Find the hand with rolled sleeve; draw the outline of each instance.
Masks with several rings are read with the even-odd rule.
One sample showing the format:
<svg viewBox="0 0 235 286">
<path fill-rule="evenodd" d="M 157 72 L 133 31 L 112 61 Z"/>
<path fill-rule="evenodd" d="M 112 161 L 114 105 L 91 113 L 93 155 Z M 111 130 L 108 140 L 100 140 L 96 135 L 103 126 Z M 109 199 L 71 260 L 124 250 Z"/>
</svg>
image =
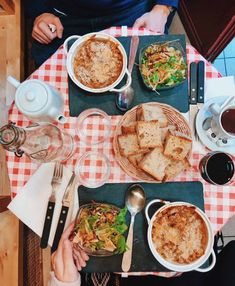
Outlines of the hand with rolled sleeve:
<svg viewBox="0 0 235 286">
<path fill-rule="evenodd" d="M 153 32 L 164 34 L 165 26 L 168 17 L 170 13 L 170 7 L 163 5 L 155 5 L 151 11 L 147 13 L 146 13 L 136 20 L 133 27 L 137 29 L 142 27 L 147 29 Z"/>
<path fill-rule="evenodd" d="M 73 222 L 64 232 L 60 240 L 58 248 L 52 255 L 51 261 L 52 265 L 53 272 L 50 273 L 51 277 L 50 281 L 48 282 L 48 286 L 81 286 L 81 280 L 79 272 L 82 268 L 86 266 L 86 262 L 89 258 L 87 254 L 80 250 L 76 250 L 72 248 L 72 243 L 69 238 L 74 226 Z"/>
</svg>

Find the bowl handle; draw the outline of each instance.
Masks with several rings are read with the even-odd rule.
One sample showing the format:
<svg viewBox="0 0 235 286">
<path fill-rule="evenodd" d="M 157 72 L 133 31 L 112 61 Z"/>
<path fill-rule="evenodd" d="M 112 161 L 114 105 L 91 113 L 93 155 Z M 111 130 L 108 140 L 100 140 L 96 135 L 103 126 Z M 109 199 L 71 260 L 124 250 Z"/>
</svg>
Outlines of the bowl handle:
<svg viewBox="0 0 235 286">
<path fill-rule="evenodd" d="M 63 46 L 64 53 L 67 55 L 68 51 L 68 42 L 73 39 L 78 39 L 82 36 L 77 35 L 73 35 L 69 37 L 64 41 Z"/>
<path fill-rule="evenodd" d="M 214 266 L 216 262 L 216 256 L 214 251 L 213 248 L 211 253 L 212 255 L 212 261 L 211 265 L 205 268 L 196 268 L 195 271 L 202 272 L 207 272 L 211 270 Z"/>
<path fill-rule="evenodd" d="M 127 80 L 126 84 L 122 87 L 118 89 L 116 89 L 114 88 L 109 90 L 109 91 L 113 92 L 111 91 L 116 92 L 121 92 L 123 91 L 131 85 L 132 80 L 130 72 L 129 72 L 127 68 L 125 72 L 127 75 Z"/>
<path fill-rule="evenodd" d="M 159 203 L 159 202 L 163 204 L 167 204 L 171 202 L 167 201 L 166 201 L 159 199 L 155 199 L 151 201 L 150 201 L 147 205 L 145 209 L 145 214 L 148 224 L 149 224 L 151 219 L 149 217 L 148 211 L 150 206 L 155 203 Z"/>
</svg>

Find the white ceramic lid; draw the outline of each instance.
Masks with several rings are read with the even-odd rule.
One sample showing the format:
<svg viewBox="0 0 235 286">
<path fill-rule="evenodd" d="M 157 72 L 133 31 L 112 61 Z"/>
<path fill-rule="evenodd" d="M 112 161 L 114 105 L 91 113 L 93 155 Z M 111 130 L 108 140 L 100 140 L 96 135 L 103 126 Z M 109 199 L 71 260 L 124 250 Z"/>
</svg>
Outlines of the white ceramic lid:
<svg viewBox="0 0 235 286">
<path fill-rule="evenodd" d="M 27 114 L 39 112 L 41 110 L 46 106 L 48 99 L 48 95 L 47 90 L 44 85 L 40 81 L 36 80 L 29 80 L 24 82 L 18 87 L 16 95 L 16 99 L 15 99 L 17 107 L 24 113 L 28 113 Z"/>
</svg>

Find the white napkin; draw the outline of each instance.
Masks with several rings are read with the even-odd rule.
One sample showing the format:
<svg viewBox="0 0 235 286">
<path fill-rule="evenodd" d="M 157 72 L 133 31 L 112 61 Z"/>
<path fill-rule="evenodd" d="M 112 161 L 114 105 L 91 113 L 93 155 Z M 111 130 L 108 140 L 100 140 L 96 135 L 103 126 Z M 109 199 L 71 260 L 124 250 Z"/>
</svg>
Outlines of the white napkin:
<svg viewBox="0 0 235 286">
<path fill-rule="evenodd" d="M 235 95 L 235 79 L 232 75 L 227 77 L 217 78 L 205 79 L 205 102 L 210 99 L 214 97 Z M 193 142 L 193 151 L 197 151 L 201 154 L 205 154 L 209 151 L 202 145 L 201 141 L 197 142 Z"/>
<path fill-rule="evenodd" d="M 47 208 L 48 200 L 52 190 L 51 185 L 51 181 L 54 169 L 54 163 L 47 163 L 41 165 L 37 171 L 31 176 L 29 180 L 23 188 L 19 190 L 17 195 L 8 206 L 9 210 L 13 212 L 19 219 L 41 237 Z M 63 176 L 61 184 L 56 190 L 56 201 L 48 244 L 51 246 L 52 245 L 62 204 L 62 200 L 65 189 L 73 172 L 64 166 L 63 171 Z M 74 202 L 71 203 L 66 222 L 65 227 L 75 218 L 77 211 L 79 207 L 78 202 L 78 196 L 75 188 Z"/>
</svg>

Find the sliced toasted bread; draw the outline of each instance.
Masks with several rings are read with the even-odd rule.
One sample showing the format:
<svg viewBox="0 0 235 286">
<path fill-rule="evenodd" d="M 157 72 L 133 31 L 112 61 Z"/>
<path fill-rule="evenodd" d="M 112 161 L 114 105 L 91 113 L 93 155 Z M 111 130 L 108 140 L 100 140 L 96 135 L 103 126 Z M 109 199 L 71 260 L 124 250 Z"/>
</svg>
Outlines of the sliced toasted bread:
<svg viewBox="0 0 235 286">
<path fill-rule="evenodd" d="M 181 173 L 182 171 L 187 170 L 190 166 L 190 164 L 187 158 L 183 159 L 185 160 L 179 161 L 175 161 L 171 160 L 170 164 L 166 167 L 165 171 L 165 175 L 163 181 L 167 181 L 171 180 Z"/>
<path fill-rule="evenodd" d="M 167 127 L 163 127 L 165 128 L 161 128 L 161 138 L 162 144 L 164 144 L 168 131 L 169 133 L 169 128 Z"/>
<path fill-rule="evenodd" d="M 158 120 L 160 127 L 165 127 L 168 125 L 168 121 L 166 116 L 163 111 L 161 107 L 145 104 L 141 105 L 140 105 L 137 110 L 137 120 L 141 121 L 141 120 L 145 121 L 149 121 Z"/>
<path fill-rule="evenodd" d="M 134 123 L 130 123 L 130 124 L 125 126 L 121 126 L 122 133 L 123 135 L 128 134 L 132 134 L 136 133 L 136 122 L 132 122 Z"/>
<path fill-rule="evenodd" d="M 180 134 L 179 133 L 175 134 L 168 132 L 167 136 L 166 137 L 164 151 L 164 155 L 171 157 L 173 159 L 178 160 L 182 160 L 186 157 L 189 152 L 191 148 L 192 143 L 191 139 L 187 138 Z"/>
<path fill-rule="evenodd" d="M 128 156 L 128 159 L 130 162 L 131 163 L 136 167 L 138 167 L 138 164 L 141 162 L 145 155 L 144 153 L 140 153 L 136 154 Z"/>
<path fill-rule="evenodd" d="M 135 134 L 129 134 L 125 135 L 119 135 L 118 138 L 118 142 L 120 150 L 121 155 L 127 157 L 133 154 L 138 153 L 139 149 L 139 143 L 138 145 L 137 135 Z"/>
<path fill-rule="evenodd" d="M 169 125 L 166 127 L 162 127 L 161 130 L 161 138 L 163 145 L 165 141 L 165 139 L 166 137 L 168 132 L 171 131 L 173 131 L 177 128 L 173 125 Z"/>
<path fill-rule="evenodd" d="M 161 133 L 161 129 L 159 125 L 158 121 L 138 121 L 137 124 L 136 129 L 137 131 L 138 141 L 141 148 L 149 148 L 162 147 Z"/>
<path fill-rule="evenodd" d="M 162 148 L 157 147 L 147 154 L 144 158 L 139 164 L 138 166 L 147 173 L 149 174 L 157 180 L 160 181 L 162 181 L 165 175 L 165 169 L 171 161 L 171 160 L 162 153 Z"/>
</svg>

